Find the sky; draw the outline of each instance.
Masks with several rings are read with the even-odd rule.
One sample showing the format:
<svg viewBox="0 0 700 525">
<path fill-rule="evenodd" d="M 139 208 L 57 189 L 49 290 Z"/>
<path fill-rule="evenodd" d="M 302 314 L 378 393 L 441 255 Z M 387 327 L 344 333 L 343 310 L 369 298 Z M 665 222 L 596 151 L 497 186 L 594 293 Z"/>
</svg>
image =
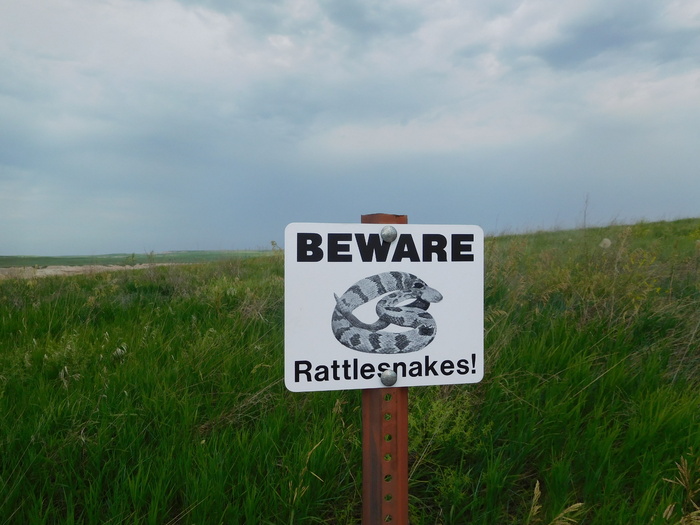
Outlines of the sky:
<svg viewBox="0 0 700 525">
<path fill-rule="evenodd" d="M 365 213 L 406 214 L 412 224 L 478 224 L 489 234 L 698 217 L 700 212 L 700 3 L 695 0 L 202 0 L 3 0 L 0 4 L 0 255 L 77 255 L 269 248 L 272 240 L 282 245 L 285 225 L 292 222 L 354 223 Z"/>
</svg>

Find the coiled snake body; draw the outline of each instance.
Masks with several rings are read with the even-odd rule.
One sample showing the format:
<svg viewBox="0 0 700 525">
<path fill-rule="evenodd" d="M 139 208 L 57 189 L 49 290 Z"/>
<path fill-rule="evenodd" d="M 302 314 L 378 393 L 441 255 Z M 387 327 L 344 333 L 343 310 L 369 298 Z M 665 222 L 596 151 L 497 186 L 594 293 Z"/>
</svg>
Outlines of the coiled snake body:
<svg viewBox="0 0 700 525">
<path fill-rule="evenodd" d="M 340 298 L 335 294 L 336 304 L 332 317 L 332 330 L 337 340 L 346 347 L 362 352 L 385 354 L 414 352 L 422 349 L 432 342 L 436 334 L 436 322 L 427 311 L 430 303 L 442 301 L 442 295 L 413 274 L 393 271 L 375 275 L 362 279 L 349 288 Z M 389 294 L 377 302 L 376 311 L 379 319 L 371 324 L 360 321 L 352 312 L 360 306 L 385 294 Z M 403 332 L 388 332 L 383 330 L 392 324 L 413 329 Z M 409 304 L 401 304 L 412 299 L 416 299 Z"/>
</svg>

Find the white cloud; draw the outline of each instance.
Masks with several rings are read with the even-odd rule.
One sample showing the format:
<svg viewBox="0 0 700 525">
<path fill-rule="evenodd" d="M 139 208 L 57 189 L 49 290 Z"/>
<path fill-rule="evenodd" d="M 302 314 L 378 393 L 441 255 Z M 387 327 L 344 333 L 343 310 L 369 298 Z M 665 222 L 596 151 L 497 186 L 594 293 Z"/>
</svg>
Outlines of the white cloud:
<svg viewBox="0 0 700 525">
<path fill-rule="evenodd" d="M 639 121 L 654 119 L 658 122 L 688 111 L 700 117 L 700 107 L 697 103 L 700 99 L 700 69 L 669 76 L 660 76 L 658 71 L 648 71 L 626 74 L 602 79 L 592 88 L 588 97 L 592 107 L 601 113 L 615 117 L 623 117 Z"/>
<path fill-rule="evenodd" d="M 664 16 L 664 20 L 667 25 L 671 27 L 692 28 L 700 28 L 700 4 L 694 0 L 673 0 L 665 3 Z"/>
<path fill-rule="evenodd" d="M 446 111 L 437 114 L 421 116 L 406 123 L 343 124 L 311 138 L 303 147 L 307 155 L 336 156 L 343 158 L 354 156 L 373 157 L 430 154 L 453 153 L 465 154 L 471 151 L 506 147 L 518 143 L 538 142 L 566 132 L 566 126 L 534 112 L 527 112 L 521 107 L 514 107 L 512 114 L 500 107 L 497 114 L 488 111 L 494 107 L 484 108 L 474 107 L 472 111 L 462 111 L 457 114 L 450 114 Z"/>
</svg>

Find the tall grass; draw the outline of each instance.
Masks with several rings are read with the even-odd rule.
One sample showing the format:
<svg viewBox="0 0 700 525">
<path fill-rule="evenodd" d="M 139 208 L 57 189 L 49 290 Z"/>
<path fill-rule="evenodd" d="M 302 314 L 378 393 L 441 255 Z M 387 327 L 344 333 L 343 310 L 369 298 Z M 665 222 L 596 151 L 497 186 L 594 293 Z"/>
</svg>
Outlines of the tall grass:
<svg viewBox="0 0 700 525">
<path fill-rule="evenodd" d="M 82 276 L 0 281 L 0 523 L 360 523 L 360 392 L 289 393 L 283 387 L 283 265 L 281 257 L 268 257 Z M 700 219 L 489 238 L 486 247 L 486 377 L 479 385 L 414 388 L 410 395 L 410 523 L 429 524 L 699 523 L 700 499 Z M 604 237 L 612 241 L 608 249 L 598 246 Z"/>
</svg>

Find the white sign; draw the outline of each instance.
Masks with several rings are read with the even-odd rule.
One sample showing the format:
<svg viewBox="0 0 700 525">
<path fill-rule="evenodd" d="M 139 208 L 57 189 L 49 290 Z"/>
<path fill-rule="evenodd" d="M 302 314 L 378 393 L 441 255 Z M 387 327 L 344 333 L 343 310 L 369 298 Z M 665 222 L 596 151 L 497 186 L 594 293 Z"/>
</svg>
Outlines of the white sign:
<svg viewBox="0 0 700 525">
<path fill-rule="evenodd" d="M 382 388 L 381 374 L 388 369 L 397 373 L 396 387 L 475 383 L 480 381 L 484 375 L 483 330 L 484 238 L 482 228 L 475 226 L 392 224 L 396 231 L 395 239 L 390 242 L 382 238 L 382 224 L 334 224 L 292 223 L 285 229 L 285 384 L 290 391 L 316 391 Z"/>
</svg>

